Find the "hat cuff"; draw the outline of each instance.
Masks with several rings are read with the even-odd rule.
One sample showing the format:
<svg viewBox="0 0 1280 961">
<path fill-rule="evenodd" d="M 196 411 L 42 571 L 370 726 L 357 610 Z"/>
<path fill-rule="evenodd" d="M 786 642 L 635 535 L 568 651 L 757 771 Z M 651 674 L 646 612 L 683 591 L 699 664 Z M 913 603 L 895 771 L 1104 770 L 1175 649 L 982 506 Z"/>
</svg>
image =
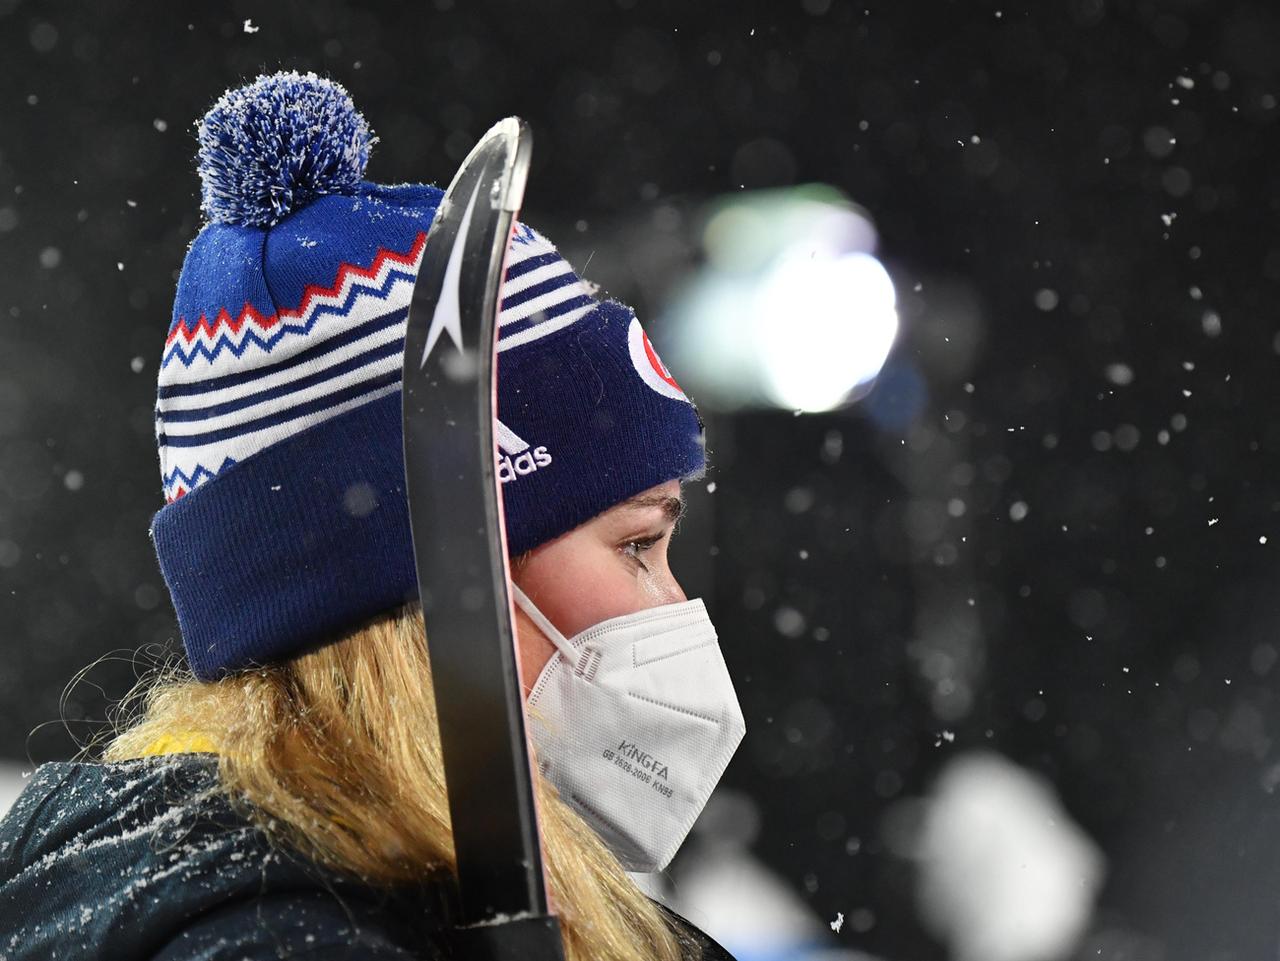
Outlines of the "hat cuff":
<svg viewBox="0 0 1280 961">
<path fill-rule="evenodd" d="M 401 437 L 402 393 L 397 391 L 325 421 L 226 468 L 216 478 L 163 507 L 153 517 L 151 533 L 162 572 L 174 604 L 191 668 L 198 679 L 208 681 L 234 670 L 279 659 L 323 642 L 373 616 L 419 597 L 405 489 L 402 444 L 386 442 Z"/>
</svg>

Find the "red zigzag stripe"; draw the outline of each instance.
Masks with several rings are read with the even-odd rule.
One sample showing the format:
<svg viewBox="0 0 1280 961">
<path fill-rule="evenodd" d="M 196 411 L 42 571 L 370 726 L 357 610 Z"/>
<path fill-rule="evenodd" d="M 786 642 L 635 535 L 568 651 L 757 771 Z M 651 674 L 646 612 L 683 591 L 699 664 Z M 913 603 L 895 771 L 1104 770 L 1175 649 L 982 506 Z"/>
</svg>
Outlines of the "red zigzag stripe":
<svg viewBox="0 0 1280 961">
<path fill-rule="evenodd" d="M 166 339 L 165 349 L 181 336 L 188 344 L 203 331 L 211 337 L 224 325 L 236 334 L 246 322 L 251 321 L 264 330 L 268 330 L 282 320 L 295 319 L 303 315 L 310 309 L 311 301 L 317 297 L 334 296 L 340 291 L 348 276 L 374 279 L 384 263 L 389 261 L 405 266 L 412 266 L 417 260 L 426 242 L 427 232 L 420 232 L 410 250 L 403 254 L 387 249 L 380 249 L 372 264 L 367 268 L 345 263 L 340 266 L 335 282 L 328 288 L 309 284 L 305 290 L 301 305 L 295 310 L 284 310 L 264 317 L 247 302 L 238 317 L 233 319 L 224 307 L 211 324 L 204 314 L 193 327 L 188 327 L 186 319 L 181 317 Z"/>
</svg>

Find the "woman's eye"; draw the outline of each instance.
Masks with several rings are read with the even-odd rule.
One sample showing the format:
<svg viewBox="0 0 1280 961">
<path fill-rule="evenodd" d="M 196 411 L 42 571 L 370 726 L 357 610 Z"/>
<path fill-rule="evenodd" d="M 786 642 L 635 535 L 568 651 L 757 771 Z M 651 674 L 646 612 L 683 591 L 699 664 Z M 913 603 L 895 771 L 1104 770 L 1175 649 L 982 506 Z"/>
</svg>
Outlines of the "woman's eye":
<svg viewBox="0 0 1280 961">
<path fill-rule="evenodd" d="M 661 535 L 653 538 L 633 540 L 626 543 L 622 549 L 625 554 L 633 559 L 647 570 L 647 565 L 644 564 L 639 555 L 653 547 L 661 538 Z"/>
</svg>

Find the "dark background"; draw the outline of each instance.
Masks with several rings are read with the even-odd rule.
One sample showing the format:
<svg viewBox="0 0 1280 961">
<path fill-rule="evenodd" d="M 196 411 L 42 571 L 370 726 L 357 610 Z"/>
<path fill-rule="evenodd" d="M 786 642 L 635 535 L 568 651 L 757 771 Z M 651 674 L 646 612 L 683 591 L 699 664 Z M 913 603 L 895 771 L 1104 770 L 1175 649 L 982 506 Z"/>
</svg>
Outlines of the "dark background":
<svg viewBox="0 0 1280 961">
<path fill-rule="evenodd" d="M 986 746 L 1047 777 L 1108 858 L 1108 876 L 1081 958 L 1239 959 L 1275 956 L 1280 943 L 1280 746 L 1276 746 L 1280 431 L 1271 412 L 1280 396 L 1276 137 L 1280 11 L 1264 3 L 1073 0 L 1053 4 L 844 2 L 436 4 L 44 4 L 0 1 L 0 757 L 39 761 L 68 756 L 136 676 L 135 651 L 177 648 L 177 625 L 146 532 L 162 501 L 152 422 L 156 371 L 183 254 L 200 226 L 192 124 L 225 88 L 279 68 L 314 69 L 345 84 L 379 137 L 367 175 L 378 182 L 446 181 L 476 138 L 499 116 L 521 114 L 535 131 L 533 171 L 523 214 L 610 292 L 653 316 L 697 257 L 691 209 L 722 192 L 820 180 L 840 187 L 874 217 L 907 329 L 883 381 L 864 404 L 843 413 L 715 415 L 708 424 L 717 491 L 696 501 L 707 521 L 686 540 L 691 596 L 706 592 L 738 684 L 749 733 L 723 782 L 757 798 L 764 821 L 756 852 L 825 917 L 863 907 L 875 923 L 841 940 L 891 958 L 942 956 L 912 917 L 903 865 L 877 840 L 880 815 L 900 797 L 921 793 L 950 753 Z M 969 703 L 956 705 L 921 666 L 920 636 L 967 636 Z M 108 653 L 66 697 L 64 726 L 58 700 L 73 673 Z"/>
</svg>

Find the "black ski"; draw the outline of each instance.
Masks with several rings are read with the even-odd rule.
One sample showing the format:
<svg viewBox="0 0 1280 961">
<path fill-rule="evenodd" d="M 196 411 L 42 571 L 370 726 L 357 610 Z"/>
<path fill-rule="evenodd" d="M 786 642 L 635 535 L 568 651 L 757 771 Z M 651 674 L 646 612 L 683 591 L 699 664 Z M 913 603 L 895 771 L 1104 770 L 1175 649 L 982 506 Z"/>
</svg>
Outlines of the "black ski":
<svg viewBox="0 0 1280 961">
<path fill-rule="evenodd" d="M 528 172 L 531 138 L 525 123 L 514 117 L 499 122 L 477 143 L 453 179 L 433 220 L 412 298 L 404 345 L 402 413 L 407 490 L 413 542 L 433 677 L 456 854 L 466 957 L 561 958 L 559 924 L 548 908 L 515 648 L 506 543 L 493 426 L 497 411 L 496 372 L 497 313 L 506 255 Z"/>
</svg>

